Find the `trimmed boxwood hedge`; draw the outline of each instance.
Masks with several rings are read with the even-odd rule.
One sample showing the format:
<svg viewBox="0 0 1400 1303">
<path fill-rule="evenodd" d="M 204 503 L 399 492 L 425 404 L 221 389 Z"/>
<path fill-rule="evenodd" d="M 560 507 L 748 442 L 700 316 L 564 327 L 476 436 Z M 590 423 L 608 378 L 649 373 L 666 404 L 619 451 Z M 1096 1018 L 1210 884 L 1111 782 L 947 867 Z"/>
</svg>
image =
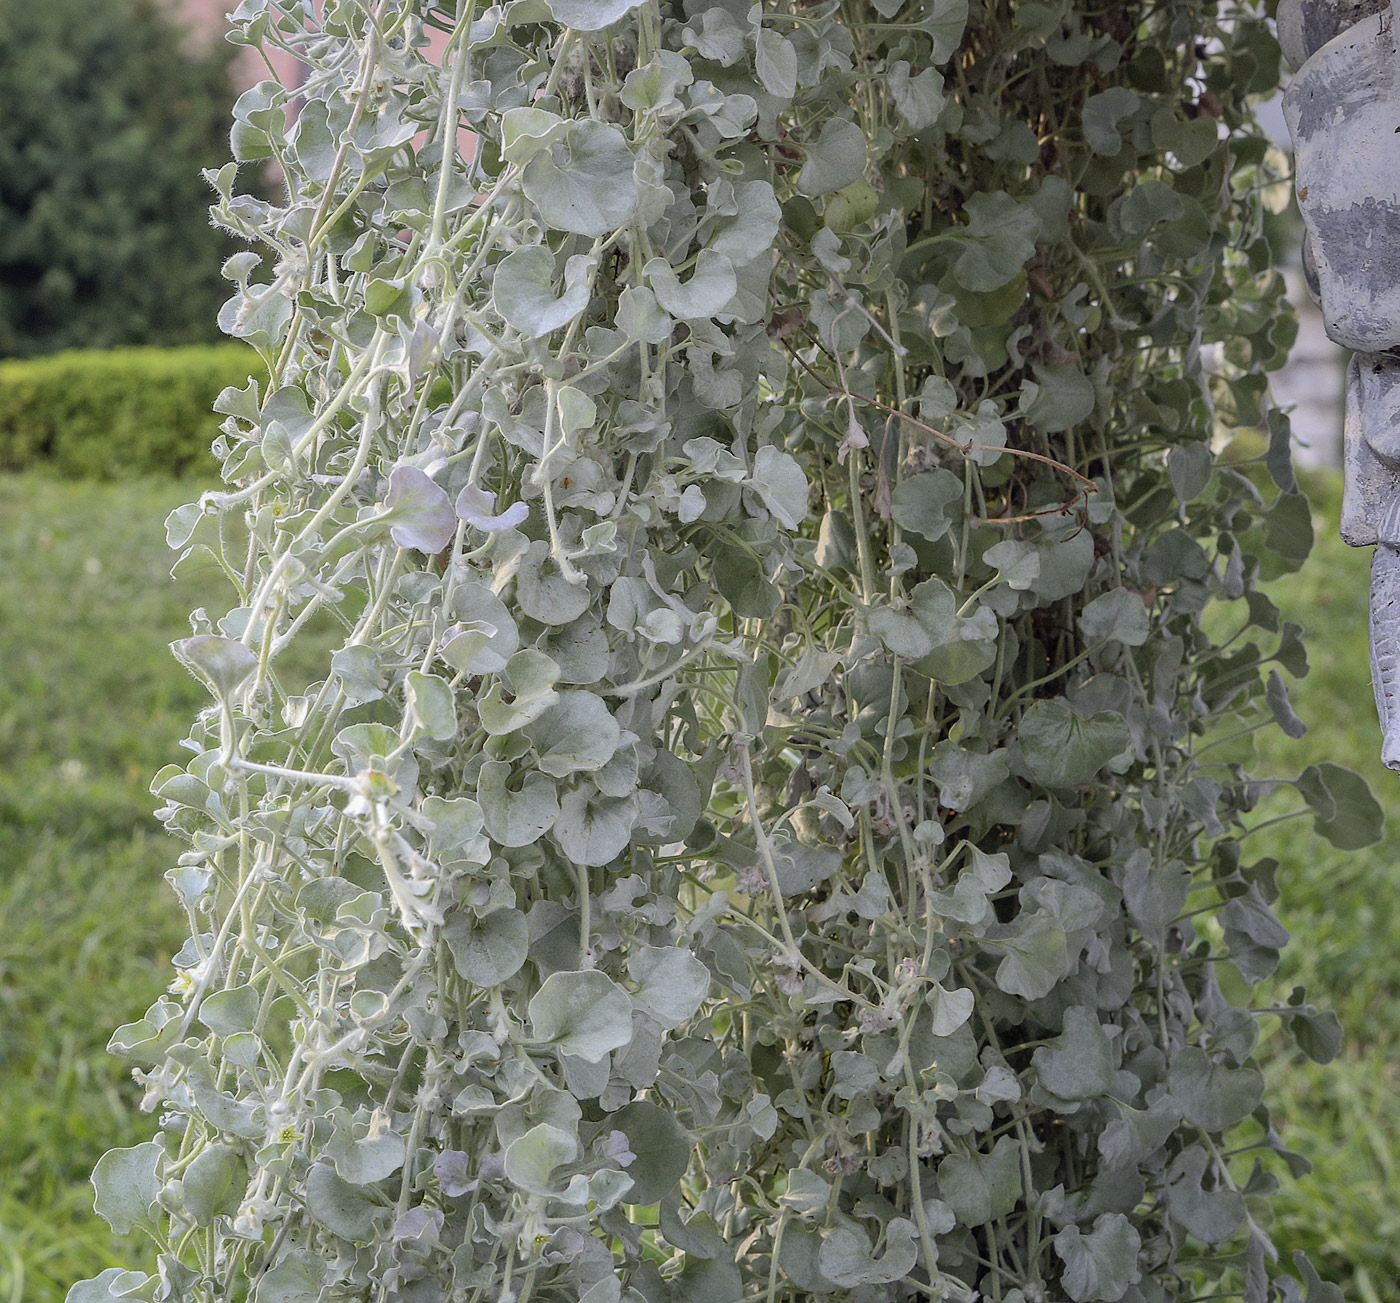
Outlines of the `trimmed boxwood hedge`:
<svg viewBox="0 0 1400 1303">
<path fill-rule="evenodd" d="M 242 386 L 260 364 L 255 352 L 240 344 L 163 349 L 149 348 L 64 352 L 37 359 L 0 361 L 0 469 L 15 470 L 39 466 L 63 477 L 110 479 L 146 474 L 178 474 L 216 469 L 209 447 L 219 431 L 219 419 L 211 410 L 217 394 L 229 384 Z"/>
</svg>

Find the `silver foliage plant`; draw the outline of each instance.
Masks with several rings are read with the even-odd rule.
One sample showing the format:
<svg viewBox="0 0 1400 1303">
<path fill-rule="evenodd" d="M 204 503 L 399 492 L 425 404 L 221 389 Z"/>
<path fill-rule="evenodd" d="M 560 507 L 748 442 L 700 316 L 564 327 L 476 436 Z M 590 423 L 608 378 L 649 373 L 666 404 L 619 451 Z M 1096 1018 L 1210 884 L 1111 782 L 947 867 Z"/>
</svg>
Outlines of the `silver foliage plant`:
<svg viewBox="0 0 1400 1303">
<path fill-rule="evenodd" d="M 1263 1026 L 1325 1060 L 1340 1042 L 1335 1020 L 1294 996 L 1252 998 L 1278 961 L 1275 865 L 1243 853 L 1260 786 L 1245 771 L 1250 732 L 1273 721 L 1298 731 L 1279 670 L 1306 672 L 1301 646 L 1256 583 L 1301 562 L 1311 535 L 1263 374 L 1282 360 L 1291 329 L 1259 223 L 1281 175 L 1248 110 L 1277 80 L 1277 48 L 1260 14 L 1183 1 L 1111 8 L 921 0 L 749 4 L 748 0 L 243 0 L 231 18 L 238 42 L 295 53 L 308 71 L 296 89 L 265 81 L 240 99 L 215 219 L 261 248 L 231 259 L 224 329 L 259 350 L 270 378 L 221 395 L 223 486 L 169 518 L 171 545 L 225 575 L 236 600 L 175 648 L 212 693 L 181 762 L 156 776 L 161 819 L 190 844 L 168 876 L 191 921 L 169 993 L 112 1041 L 136 1066 L 159 1138 L 103 1157 L 94 1175 L 99 1213 L 156 1241 L 156 1272 L 106 1270 L 69 1299 L 635 1303 L 918 1299 L 1140 1303 L 1199 1295 L 1328 1300 L 1310 1266 L 1282 1261 L 1267 1231 L 1271 1165 L 1301 1168 L 1275 1135 L 1251 1058 Z M 1374 805 L 1354 774 L 1321 765 L 1293 782 L 1323 833 L 1344 846 L 1374 837 Z M 1274 482 L 1214 456 L 1210 437 L 1268 419 Z M 267 159 L 286 183 L 275 202 L 239 188 Z"/>
</svg>

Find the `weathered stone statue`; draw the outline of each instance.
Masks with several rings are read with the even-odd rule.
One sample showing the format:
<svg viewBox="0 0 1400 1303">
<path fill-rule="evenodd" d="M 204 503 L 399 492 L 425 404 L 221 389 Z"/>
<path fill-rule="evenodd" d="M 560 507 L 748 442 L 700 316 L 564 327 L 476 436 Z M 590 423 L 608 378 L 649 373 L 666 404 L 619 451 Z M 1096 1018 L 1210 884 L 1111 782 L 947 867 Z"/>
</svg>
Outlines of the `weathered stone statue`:
<svg viewBox="0 0 1400 1303">
<path fill-rule="evenodd" d="M 1400 770 L 1400 43 L 1399 0 L 1281 0 L 1277 23 L 1285 55 L 1297 72 L 1283 102 L 1295 148 L 1297 193 L 1306 228 L 1304 258 L 1310 289 L 1321 304 L 1329 336 L 1355 352 L 1348 371 L 1341 537 L 1352 546 L 1375 545 L 1371 595 L 1372 680 L 1384 737 L 1382 757 L 1388 767 Z"/>
</svg>

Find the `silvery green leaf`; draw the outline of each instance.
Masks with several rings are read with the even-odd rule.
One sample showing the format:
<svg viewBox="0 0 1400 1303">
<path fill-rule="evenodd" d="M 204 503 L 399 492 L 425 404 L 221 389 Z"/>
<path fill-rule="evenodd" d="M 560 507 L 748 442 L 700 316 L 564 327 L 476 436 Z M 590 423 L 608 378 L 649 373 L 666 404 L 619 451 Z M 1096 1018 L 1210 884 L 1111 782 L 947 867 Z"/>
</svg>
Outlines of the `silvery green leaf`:
<svg viewBox="0 0 1400 1303">
<path fill-rule="evenodd" d="M 477 987 L 495 987 L 508 980 L 523 966 L 528 952 L 528 926 L 525 916 L 516 909 L 497 909 L 477 919 L 469 911 L 459 910 L 449 917 L 440 933 L 451 951 L 456 969 L 465 980 Z"/>
<path fill-rule="evenodd" d="M 171 644 L 171 649 L 181 661 L 207 683 L 218 698 L 226 701 L 257 668 L 258 659 L 247 647 L 233 639 L 213 634 L 200 634 Z"/>
<path fill-rule="evenodd" d="M 640 945 L 627 959 L 628 972 L 640 986 L 633 998 L 637 1006 L 666 1028 L 680 1026 L 697 1013 L 709 991 L 712 979 L 709 970 L 688 950 L 676 947 L 659 947 Z"/>
<path fill-rule="evenodd" d="M 734 204 L 738 212 L 725 219 L 709 242 L 708 247 L 729 257 L 736 267 L 752 262 L 758 254 L 772 247 L 780 230 L 782 212 L 771 183 L 765 180 L 755 179 L 740 182 L 734 186 Z"/>
<path fill-rule="evenodd" d="M 953 1211 L 959 1223 L 968 1226 L 979 1226 L 1012 1212 L 1021 1195 L 1020 1145 L 1011 1136 L 1002 1136 L 989 1152 L 951 1153 L 943 1159 L 938 1168 L 938 1195 Z"/>
<path fill-rule="evenodd" d="M 161 1187 L 160 1171 L 164 1164 L 165 1150 L 157 1142 L 148 1142 L 134 1147 L 109 1150 L 97 1163 L 91 1175 L 91 1181 L 95 1191 L 94 1208 L 118 1235 L 128 1235 L 138 1226 L 152 1226 L 152 1211 Z"/>
<path fill-rule="evenodd" d="M 1263 1092 L 1263 1078 L 1257 1070 L 1248 1067 L 1230 1068 L 1214 1061 L 1201 1048 L 1189 1046 L 1179 1052 L 1172 1064 L 1168 1079 L 1172 1101 L 1188 1121 L 1211 1133 L 1219 1133 L 1243 1120 L 1258 1105 Z"/>
<path fill-rule="evenodd" d="M 597 260 L 581 253 L 570 257 L 565 265 L 563 293 L 555 294 L 555 255 L 543 245 L 532 245 L 515 250 L 498 264 L 492 283 L 492 300 L 496 310 L 505 321 L 530 339 L 541 338 L 567 325 L 584 311 L 591 295 L 590 278 Z"/>
<path fill-rule="evenodd" d="M 218 990 L 205 997 L 199 1006 L 199 1020 L 218 1036 L 226 1037 L 252 1028 L 255 1024 L 262 994 L 256 986 L 244 984 L 237 986 Z"/>
<path fill-rule="evenodd" d="M 563 137 L 569 128 L 569 121 L 556 114 L 533 106 L 522 106 L 508 109 L 501 116 L 501 156 L 504 161 L 523 165 L 538 153 Z"/>
<path fill-rule="evenodd" d="M 932 1015 L 931 1030 L 933 1035 L 940 1038 L 950 1036 L 969 1020 L 974 1006 L 974 993 L 968 988 L 955 988 L 950 990 L 936 984 L 925 998 Z"/>
<path fill-rule="evenodd" d="M 928 770 L 929 775 L 939 789 L 939 799 L 944 806 L 959 813 L 977 804 L 1011 772 L 1005 751 L 986 753 L 961 747 L 946 739 L 934 748 Z"/>
<path fill-rule="evenodd" d="M 823 1275 L 843 1288 L 885 1284 L 906 1278 L 917 1263 L 917 1229 L 909 1219 L 895 1216 L 886 1224 L 884 1249 L 880 1257 L 875 1257 L 869 1239 L 856 1225 L 841 1225 L 830 1231 L 822 1241 L 818 1261 Z"/>
<path fill-rule="evenodd" d="M 1078 367 L 1070 365 L 1042 366 L 1034 367 L 1035 383 L 1026 382 L 1028 395 L 1033 388 L 1034 394 L 1023 406 L 1025 420 L 1047 433 L 1057 433 L 1072 429 L 1087 420 L 1094 412 L 1096 397 L 1092 382 Z"/>
<path fill-rule="evenodd" d="M 1253 985 L 1272 975 L 1278 964 L 1280 952 L 1289 940 L 1289 934 L 1260 896 L 1257 888 L 1252 887 L 1249 894 L 1228 900 L 1219 917 L 1231 960 L 1247 982 Z"/>
<path fill-rule="evenodd" d="M 798 190 L 804 195 L 816 197 L 841 190 L 864 176 L 867 158 L 867 142 L 864 133 L 858 125 L 846 119 L 832 118 L 824 124 L 817 140 L 808 144 L 806 150 L 807 156 L 798 178 Z"/>
<path fill-rule="evenodd" d="M 221 1143 L 214 1143 L 201 1150 L 190 1163 L 181 1180 L 181 1191 L 185 1207 L 197 1225 L 210 1226 L 216 1216 L 236 1211 L 243 1197 L 247 1181 L 247 1170 L 242 1159 L 234 1149 Z"/>
<path fill-rule="evenodd" d="M 456 850 L 468 844 L 477 837 L 483 826 L 482 812 L 477 802 L 466 797 L 442 797 L 431 795 L 424 798 L 421 804 L 421 813 L 430 823 L 429 835 L 432 847 L 439 853 Z"/>
<path fill-rule="evenodd" d="M 622 132 L 610 124 L 590 119 L 574 120 L 562 141 L 533 157 L 523 170 L 523 188 L 546 224 L 554 229 L 589 236 L 605 236 L 630 223 L 635 213 L 639 195 L 634 173 L 634 157 Z"/>
<path fill-rule="evenodd" d="M 1041 541 L 1038 545 L 1040 573 L 1031 590 L 1042 604 L 1060 600 L 1078 593 L 1083 589 L 1093 568 L 1095 558 L 1093 538 L 1089 531 L 1075 527 L 1068 537 Z"/>
<path fill-rule="evenodd" d="M 486 831 L 493 840 L 505 847 L 522 847 L 536 842 L 554 823 L 560 811 L 554 782 L 543 774 L 529 773 L 519 788 L 512 789 L 508 784 L 517 773 L 515 766 L 507 762 L 488 760 L 481 766 L 476 795 L 483 814 Z"/>
<path fill-rule="evenodd" d="M 306 1180 L 306 1201 L 311 1217 L 327 1230 L 343 1239 L 358 1243 L 366 1243 L 372 1240 L 381 1226 L 387 1224 L 393 1210 L 376 1201 L 369 1189 L 351 1184 L 340 1177 L 333 1166 L 325 1162 L 318 1162 L 312 1166 Z"/>
<path fill-rule="evenodd" d="M 549 627 L 536 645 L 558 665 L 559 682 L 566 684 L 593 684 L 607 675 L 610 658 L 609 636 L 593 615 L 586 615 L 566 625 Z"/>
<path fill-rule="evenodd" d="M 565 26 L 581 31 L 598 31 L 618 21 L 638 7 L 642 0 L 544 0 L 556 20 Z"/>
<path fill-rule="evenodd" d="M 560 694 L 556 703 L 548 707 L 526 731 L 537 752 L 539 770 L 556 778 L 599 769 L 613 756 L 621 740 L 621 729 L 605 702 L 592 692 L 569 690 Z"/>
<path fill-rule="evenodd" d="M 1023 714 L 1017 736 L 1029 772 L 1036 782 L 1050 788 L 1068 788 L 1087 782 L 1109 761 L 1122 753 L 1132 742 L 1122 716 L 1114 712 L 1101 712 L 1084 719 L 1062 700 L 1037 700 Z"/>
<path fill-rule="evenodd" d="M 694 83 L 694 75 L 687 60 L 672 50 L 658 50 L 648 62 L 627 74 L 619 99 L 628 107 L 637 111 L 661 111 L 676 106 L 677 91 Z"/>
<path fill-rule="evenodd" d="M 604 974 L 595 970 L 557 972 L 550 975 L 529 1002 L 528 1012 L 533 1040 L 551 1045 L 560 1052 L 593 1063 L 599 1062 L 609 1053 L 626 1045 L 632 1038 L 632 1001 L 625 991 Z"/>
<path fill-rule="evenodd" d="M 683 37 L 687 44 L 694 46 L 702 58 L 715 61 L 726 67 L 733 65 L 743 58 L 745 51 L 744 31 L 735 16 L 726 9 L 717 4 L 701 11 L 699 29 L 688 27 L 683 30 Z"/>
<path fill-rule="evenodd" d="M 959 284 L 969 290 L 987 294 L 1016 278 L 1033 254 L 1040 222 L 1033 209 L 1014 200 L 1004 191 L 973 194 L 965 205 L 970 220 L 967 227 L 957 231 L 957 238 L 967 246 L 954 263 L 953 273 Z"/>
<path fill-rule="evenodd" d="M 573 863 L 590 867 L 608 865 L 627 849 L 638 815 L 638 806 L 635 797 L 607 797 L 594 790 L 591 784 L 568 792 L 561 798 L 559 814 L 553 825 L 554 838 L 567 858 Z"/>
<path fill-rule="evenodd" d="M 70 1286 L 65 1297 L 65 1303 L 112 1303 L 112 1300 L 130 1296 L 125 1287 L 133 1283 L 140 1287 L 152 1279 L 144 1273 L 137 1273 L 121 1268 L 114 1267 L 105 1269 L 96 1277 L 79 1281 Z"/>
<path fill-rule="evenodd" d="M 320 1296 L 321 1265 L 317 1260 L 304 1251 L 293 1250 L 259 1276 L 253 1295 L 254 1303 L 318 1303 Z"/>
<path fill-rule="evenodd" d="M 585 583 L 573 583 L 561 573 L 550 555 L 548 545 L 542 542 L 532 543 L 520 561 L 516 577 L 517 598 L 524 613 L 543 624 L 552 625 L 567 624 L 579 618 L 590 607 L 590 591 Z"/>
<path fill-rule="evenodd" d="M 933 38 L 932 62 L 937 65 L 947 62 L 958 48 L 963 36 L 969 14 L 968 0 L 924 0 L 922 16 L 918 19 L 920 28 Z"/>
<path fill-rule="evenodd" d="M 1047 910 L 1037 910 L 1020 918 L 1004 935 L 985 941 L 987 947 L 1003 955 L 995 975 L 996 984 L 1003 992 L 1034 1001 L 1045 996 L 1069 973 L 1071 964 L 1065 927 Z"/>
<path fill-rule="evenodd" d="M 560 670 L 551 658 L 534 648 L 526 648 L 515 653 L 505 665 L 502 680 L 493 685 L 476 703 L 482 726 L 490 735 L 499 736 L 517 731 L 541 716 L 556 705 L 561 698 L 554 688 Z M 504 699 L 508 689 L 513 699 L 508 703 Z"/>
<path fill-rule="evenodd" d="M 912 130 L 920 131 L 934 125 L 945 106 L 942 75 L 930 66 L 911 76 L 910 64 L 903 59 L 890 65 L 888 72 L 890 94 L 898 111 Z"/>
<path fill-rule="evenodd" d="M 1065 1265 L 1060 1283 L 1075 1303 L 1117 1303 L 1140 1277 L 1139 1266 L 1140 1234 L 1122 1213 L 1106 1213 L 1096 1217 L 1092 1230 L 1085 1236 L 1076 1224 L 1067 1225 L 1052 1239 L 1056 1254 Z"/>
<path fill-rule="evenodd" d="M 668 340 L 674 327 L 670 316 L 661 309 L 652 290 L 644 286 L 630 286 L 621 292 L 614 323 L 632 340 L 652 344 L 659 344 Z"/>
<path fill-rule="evenodd" d="M 1120 133 L 1120 123 L 1138 109 L 1140 102 L 1139 97 L 1126 87 L 1111 87 L 1085 100 L 1082 117 L 1085 140 L 1097 155 L 1116 156 L 1122 148 L 1123 139 Z"/>
<path fill-rule="evenodd" d="M 1167 457 L 1168 473 L 1179 501 L 1184 504 L 1191 502 L 1206 488 L 1212 476 L 1214 459 L 1208 441 L 1176 445 L 1169 450 Z"/>
<path fill-rule="evenodd" d="M 1142 646 L 1150 635 L 1150 624 L 1147 610 L 1140 595 L 1125 588 L 1113 588 L 1094 599 L 1085 606 L 1080 615 L 1080 623 L 1086 639 L 1095 642 L 1111 639 L 1130 647 Z"/>
<path fill-rule="evenodd" d="M 363 645 L 349 645 L 338 650 L 331 656 L 331 669 L 340 680 L 349 698 L 357 704 L 379 700 L 383 695 L 380 664 L 374 648 Z"/>
<path fill-rule="evenodd" d="M 462 673 L 480 672 L 476 667 L 492 639 L 499 631 L 496 627 L 484 621 L 474 621 L 464 624 L 456 623 L 445 632 L 438 648 L 439 657 L 451 668 Z"/>
<path fill-rule="evenodd" d="M 942 580 L 931 578 L 917 585 L 910 595 L 908 610 L 891 607 L 878 608 L 869 615 L 869 628 L 895 653 L 911 660 L 918 660 L 929 655 L 936 647 L 949 640 L 956 632 L 956 603 L 952 592 Z"/>
<path fill-rule="evenodd" d="M 500 672 L 519 647 L 518 626 L 505 605 L 492 591 L 478 584 L 467 582 L 458 585 L 453 594 L 453 611 L 462 624 L 463 631 L 486 632 L 487 641 L 484 647 L 474 647 L 470 654 L 461 658 L 465 663 L 449 662 L 456 668 L 475 674 Z"/>
<path fill-rule="evenodd" d="M 589 396 L 576 386 L 562 385 L 556 390 L 555 397 L 560 425 L 566 434 L 574 434 L 594 428 L 597 420 L 597 406 Z"/>
<path fill-rule="evenodd" d="M 786 1190 L 778 1199 L 778 1203 L 799 1213 L 807 1214 L 816 1213 L 826 1206 L 831 1196 L 831 1185 L 816 1172 L 806 1168 L 795 1168 L 786 1173 Z"/>
<path fill-rule="evenodd" d="M 728 256 L 707 247 L 698 253 L 694 268 L 688 280 L 682 283 L 669 263 L 663 258 L 652 258 L 643 270 L 659 304 L 674 318 L 688 320 L 713 317 L 722 311 L 733 297 L 737 289 L 734 268 Z"/>
<path fill-rule="evenodd" d="M 469 1192 L 472 1188 L 471 1173 L 472 1165 L 470 1155 L 461 1150 L 444 1149 L 438 1155 L 433 1166 L 433 1172 L 444 1195 L 450 1198 L 457 1198 Z"/>
<path fill-rule="evenodd" d="M 1041 1086 L 1060 1099 L 1074 1101 L 1091 1099 L 1109 1092 L 1118 1063 L 1113 1044 L 1093 1011 L 1080 1005 L 1066 1009 L 1062 1034 L 1035 1050 L 1033 1062 Z"/>
<path fill-rule="evenodd" d="M 435 675 L 411 671 L 405 677 L 405 700 L 407 713 L 414 725 L 435 740 L 446 741 L 453 738 L 458 730 L 453 692 L 445 680 Z"/>
<path fill-rule="evenodd" d="M 392 1175 L 402 1167 L 405 1148 L 402 1135 L 390 1130 L 383 1114 L 376 1114 L 366 1134 L 356 1139 L 348 1126 L 338 1129 L 326 1146 L 325 1153 L 335 1165 L 336 1173 L 352 1185 L 370 1185 Z"/>
<path fill-rule="evenodd" d="M 936 470 L 902 477 L 892 492 L 891 516 L 901 527 L 931 542 L 936 541 L 948 532 L 952 520 L 945 509 L 963 498 L 963 483 L 958 476 L 945 469 Z"/>
<path fill-rule="evenodd" d="M 688 1169 L 692 1146 L 675 1119 L 673 1112 L 648 1101 L 637 1101 L 623 1107 L 608 1119 L 608 1126 L 626 1135 L 628 1148 L 634 1156 L 625 1168 L 634 1185 L 624 1196 L 626 1202 L 638 1204 L 654 1204 L 672 1191 Z"/>
<path fill-rule="evenodd" d="M 400 546 L 432 554 L 440 553 L 452 540 L 456 530 L 457 518 L 447 493 L 424 472 L 413 465 L 401 464 L 392 470 L 381 520 L 389 522 L 391 538 Z"/>
<path fill-rule="evenodd" d="M 1297 789 L 1314 813 L 1316 830 L 1334 846 L 1343 850 L 1357 850 L 1378 842 L 1384 834 L 1385 816 L 1364 778 L 1348 768 L 1328 761 L 1307 766 L 1296 782 Z"/>
<path fill-rule="evenodd" d="M 1176 1156 L 1166 1173 L 1165 1204 L 1172 1220 L 1205 1245 L 1222 1244 L 1236 1231 L 1246 1215 L 1245 1201 L 1237 1191 L 1229 1188 L 1205 1189 L 1206 1172 L 1212 1158 L 1203 1145 L 1193 1145 Z"/>
<path fill-rule="evenodd" d="M 764 445 L 756 454 L 750 483 L 774 518 L 787 529 L 797 529 L 807 517 L 808 485 L 805 475 L 794 457 L 770 445 Z"/>
<path fill-rule="evenodd" d="M 791 43 L 773 28 L 762 26 L 756 34 L 755 51 L 755 67 L 761 83 L 770 94 L 786 101 L 796 94 L 798 66 L 797 54 Z"/>
<path fill-rule="evenodd" d="M 505 1153 L 505 1174 L 508 1180 L 519 1189 L 535 1194 L 548 1194 L 555 1188 L 551 1181 L 552 1173 L 560 1166 L 573 1162 L 579 1153 L 575 1136 L 547 1123 L 543 1123 L 528 1131 L 510 1144 Z"/>
</svg>

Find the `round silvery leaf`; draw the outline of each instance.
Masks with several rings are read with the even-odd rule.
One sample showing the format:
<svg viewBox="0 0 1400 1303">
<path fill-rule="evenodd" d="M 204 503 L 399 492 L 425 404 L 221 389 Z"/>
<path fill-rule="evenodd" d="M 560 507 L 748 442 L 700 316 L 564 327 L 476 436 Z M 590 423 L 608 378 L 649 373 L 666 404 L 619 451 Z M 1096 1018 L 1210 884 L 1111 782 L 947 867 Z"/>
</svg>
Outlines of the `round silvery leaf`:
<svg viewBox="0 0 1400 1303">
<path fill-rule="evenodd" d="M 528 948 L 528 928 L 525 916 L 516 909 L 500 909 L 478 919 L 466 911 L 457 911 L 443 926 L 442 935 L 452 954 L 458 974 L 478 988 L 496 986 L 512 977 L 525 962 Z"/>
<path fill-rule="evenodd" d="M 215 695 L 222 699 L 229 698 L 257 667 L 257 657 L 241 643 L 221 635 L 201 634 L 171 644 L 172 652 L 190 669 L 209 684 Z"/>
<path fill-rule="evenodd" d="M 332 1234 L 353 1242 L 365 1243 L 374 1238 L 380 1221 L 388 1218 L 392 1210 L 376 1201 L 368 1188 L 353 1185 L 342 1179 L 328 1162 L 319 1162 L 312 1167 L 306 1179 L 306 1203 L 312 1218 Z"/>
<path fill-rule="evenodd" d="M 507 783 L 516 771 L 516 767 L 505 761 L 488 760 L 483 764 L 478 778 L 477 799 L 483 814 L 486 832 L 495 842 L 506 847 L 524 847 L 536 841 L 554 824 L 559 812 L 559 801 L 554 783 L 546 775 L 531 773 L 518 790 L 512 790 Z"/>
<path fill-rule="evenodd" d="M 657 301 L 672 317 L 682 320 L 690 320 L 713 317 L 722 311 L 733 297 L 738 287 L 732 262 L 725 254 L 704 248 L 697 256 L 695 266 L 689 279 L 683 284 L 665 258 L 653 258 L 645 266 L 644 275 L 651 286 Z"/>
<path fill-rule="evenodd" d="M 506 1178 L 518 1188 L 534 1194 L 548 1194 L 553 1189 L 549 1177 L 556 1168 L 575 1159 L 578 1152 L 577 1141 L 573 1136 L 547 1123 L 541 1123 L 516 1140 L 507 1148 L 504 1161 Z"/>
<path fill-rule="evenodd" d="M 653 1204 L 665 1197 L 687 1172 L 692 1145 L 670 1112 L 649 1101 L 635 1101 L 607 1118 L 606 1127 L 625 1134 L 628 1148 L 634 1156 L 627 1164 L 626 1171 L 634 1184 L 622 1197 L 628 1203 Z"/>
<path fill-rule="evenodd" d="M 867 143 L 864 133 L 856 123 L 841 118 L 826 121 L 817 140 L 807 145 L 807 158 L 799 175 L 798 188 L 803 195 L 818 196 L 843 189 L 861 177 L 865 171 Z"/>
<path fill-rule="evenodd" d="M 641 0 L 546 0 L 547 5 L 556 20 L 562 24 L 580 31 L 598 31 L 618 21 L 640 5 Z"/>
<path fill-rule="evenodd" d="M 516 592 L 520 607 L 525 614 L 545 625 L 568 624 L 582 616 L 590 605 L 590 592 L 586 583 L 573 583 L 561 573 L 550 555 L 548 544 L 535 541 L 520 560 L 516 578 Z"/>
<path fill-rule="evenodd" d="M 582 254 L 569 257 L 565 268 L 563 293 L 555 294 L 555 255 L 545 246 L 535 245 L 515 250 L 497 266 L 492 284 L 492 299 L 496 310 L 506 322 L 531 339 L 540 338 L 568 324 L 586 308 L 591 294 L 589 279 L 597 260 Z"/>
<path fill-rule="evenodd" d="M 621 729 L 605 702 L 593 693 L 570 689 L 560 694 L 558 701 L 543 712 L 527 732 L 537 751 L 539 770 L 554 777 L 564 777 L 577 772 L 591 772 L 605 765 L 617 749 L 621 738 Z"/>
<path fill-rule="evenodd" d="M 567 132 L 569 123 L 558 115 L 531 105 L 507 109 L 501 116 L 501 156 L 504 161 L 523 164 Z"/>
<path fill-rule="evenodd" d="M 553 827 L 554 839 L 571 863 L 588 867 L 600 867 L 611 863 L 627 849 L 638 814 L 638 804 L 634 797 L 613 798 L 600 795 L 589 783 L 585 788 L 567 792 L 560 801 L 560 811 Z"/>
<path fill-rule="evenodd" d="M 475 674 L 500 672 L 520 646 L 516 622 L 503 602 L 492 591 L 477 583 L 465 582 L 458 585 L 453 595 L 453 610 L 465 631 L 485 632 L 490 628 L 485 645 L 473 651 L 465 664 L 453 667 Z"/>
<path fill-rule="evenodd" d="M 595 970 L 557 972 L 547 978 L 528 1005 L 532 1039 L 551 1044 L 561 1053 L 574 1056 L 590 1063 L 600 1062 L 607 1054 L 626 1045 L 632 1038 L 632 1001 L 625 991 L 604 974 Z"/>
<path fill-rule="evenodd" d="M 447 493 L 419 468 L 409 465 L 399 465 L 392 470 L 381 520 L 390 522 L 390 534 L 397 545 L 431 554 L 441 552 L 451 542 L 456 530 L 457 518 Z"/>
<path fill-rule="evenodd" d="M 118 1235 L 129 1235 L 135 1227 L 152 1225 L 151 1214 L 161 1187 L 159 1172 L 164 1163 L 165 1151 L 157 1142 L 147 1142 L 131 1148 L 110 1150 L 99 1160 L 92 1173 L 91 1182 L 95 1191 L 94 1208 Z"/>
<path fill-rule="evenodd" d="M 808 484 L 801 467 L 792 456 L 770 445 L 766 445 L 757 451 L 750 483 L 774 518 L 787 529 L 795 529 L 800 526 L 807 514 L 808 498 Z"/>
<path fill-rule="evenodd" d="M 529 509 L 524 502 L 515 502 L 500 513 L 495 512 L 495 494 L 469 484 L 460 491 L 455 504 L 456 514 L 469 525 L 484 532 L 492 533 L 518 527 L 528 517 Z"/>
<path fill-rule="evenodd" d="M 527 197 L 534 203 L 542 220 L 553 229 L 591 236 L 605 236 L 628 224 L 635 214 L 639 195 L 634 173 L 634 157 L 622 132 L 610 124 L 587 119 L 573 122 L 563 141 L 535 156 L 524 168 L 522 183 Z"/>
<path fill-rule="evenodd" d="M 835 1283 L 846 1288 L 894 1282 L 907 1276 L 917 1262 L 916 1227 L 906 1218 L 893 1218 L 886 1228 L 884 1252 L 878 1259 L 874 1257 L 870 1243 L 864 1233 L 854 1225 L 837 1226 L 823 1241 L 817 1258 L 821 1273 Z"/>
</svg>

